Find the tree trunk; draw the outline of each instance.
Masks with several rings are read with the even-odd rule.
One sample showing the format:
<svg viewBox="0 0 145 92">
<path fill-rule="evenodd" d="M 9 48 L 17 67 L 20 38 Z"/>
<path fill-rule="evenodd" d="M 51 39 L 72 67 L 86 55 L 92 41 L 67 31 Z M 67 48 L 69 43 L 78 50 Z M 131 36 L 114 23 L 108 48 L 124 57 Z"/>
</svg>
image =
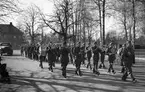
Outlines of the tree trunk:
<svg viewBox="0 0 145 92">
<path fill-rule="evenodd" d="M 101 9 L 101 5 L 100 0 L 98 0 L 98 4 L 99 12 L 99 18 L 100 30 L 100 43 L 101 41 L 100 45 L 102 46 L 103 45 L 102 34 L 102 16 Z M 96 38 L 96 40 L 97 40 L 97 39 Z"/>
<path fill-rule="evenodd" d="M 126 16 L 127 18 L 126 13 L 126 0 L 124 1 L 124 5 L 123 15 L 124 21 L 123 22 L 124 26 L 125 36 L 126 42 L 128 39 L 127 26 L 127 21 Z"/>
<path fill-rule="evenodd" d="M 133 47 L 135 47 L 135 41 L 136 37 L 135 32 L 136 32 L 135 27 L 136 29 L 136 23 L 135 10 L 135 0 L 132 0 L 133 15 L 132 14 L 133 18 Z"/>
<path fill-rule="evenodd" d="M 106 0 L 103 0 L 103 9 L 102 13 L 103 17 L 103 26 L 102 24 L 103 30 L 103 45 L 105 45 L 105 5 L 106 7 L 105 3 L 106 5 Z"/>
</svg>

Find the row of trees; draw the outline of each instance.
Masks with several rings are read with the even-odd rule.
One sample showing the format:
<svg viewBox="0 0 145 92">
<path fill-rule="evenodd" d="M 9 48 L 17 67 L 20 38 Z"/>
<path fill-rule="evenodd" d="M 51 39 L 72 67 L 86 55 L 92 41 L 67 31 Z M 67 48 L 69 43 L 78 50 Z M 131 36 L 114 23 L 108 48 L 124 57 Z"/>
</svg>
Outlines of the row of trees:
<svg viewBox="0 0 145 92">
<path fill-rule="evenodd" d="M 41 43 L 45 43 L 46 39 L 51 37 L 44 35 L 44 29 L 48 28 L 52 30 L 51 35 L 53 34 L 55 38 L 59 39 L 59 40 L 64 42 L 64 46 L 68 42 L 74 43 L 75 46 L 77 41 L 81 41 L 86 44 L 86 42 L 90 44 L 94 39 L 96 40 L 99 38 L 102 46 L 106 43 L 106 39 L 109 41 L 110 38 L 116 39 L 120 37 L 121 38 L 125 38 L 125 40 L 130 40 L 134 43 L 139 33 L 142 34 L 144 30 L 144 19 L 143 15 L 145 14 L 145 4 L 144 0 L 51 0 L 54 4 L 54 10 L 52 15 L 50 15 L 44 14 L 38 6 L 34 5 L 29 6 L 25 11 L 24 9 L 22 13 L 21 11 L 21 18 L 18 22 L 18 28 L 19 28 L 25 32 L 25 37 L 29 39 L 32 44 L 37 43 L 38 39 Z M 2 19 L 2 16 L 6 16 L 7 15 L 5 12 L 6 10 L 14 12 L 17 12 L 18 7 L 16 5 L 13 0 L 2 0 L 2 2 L 0 2 L 0 8 L 2 12 L 2 14 L 0 14 L 0 19 Z M 109 36 L 110 32 L 106 32 L 105 26 L 106 18 L 111 18 L 109 17 L 113 17 L 117 23 L 117 27 L 119 27 L 116 31 L 121 30 L 118 36 L 114 35 Z M 8 3 L 6 4 L 3 3 Z"/>
</svg>

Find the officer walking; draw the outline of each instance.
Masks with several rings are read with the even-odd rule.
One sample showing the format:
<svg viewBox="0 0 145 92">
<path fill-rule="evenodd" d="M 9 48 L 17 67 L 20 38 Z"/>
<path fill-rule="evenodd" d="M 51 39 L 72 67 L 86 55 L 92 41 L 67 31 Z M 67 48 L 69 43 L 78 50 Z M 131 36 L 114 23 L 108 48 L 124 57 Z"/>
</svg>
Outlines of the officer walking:
<svg viewBox="0 0 145 92">
<path fill-rule="evenodd" d="M 93 66 L 94 64 L 93 73 L 94 73 L 99 75 L 100 73 L 98 70 L 98 65 L 99 57 L 99 53 L 101 53 L 101 49 L 98 47 L 96 41 L 94 44 L 94 47 L 92 47 L 93 55 Z"/>
</svg>

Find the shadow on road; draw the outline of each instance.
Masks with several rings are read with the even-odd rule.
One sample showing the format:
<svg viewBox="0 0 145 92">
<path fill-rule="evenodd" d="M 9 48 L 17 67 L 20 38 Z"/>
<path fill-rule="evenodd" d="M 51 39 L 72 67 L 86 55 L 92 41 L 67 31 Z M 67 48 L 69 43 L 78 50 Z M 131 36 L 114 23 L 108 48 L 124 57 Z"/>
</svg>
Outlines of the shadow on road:
<svg viewBox="0 0 145 92">
<path fill-rule="evenodd" d="M 141 89 L 145 86 L 145 80 L 143 79 L 137 83 L 135 84 L 132 83 L 130 79 L 129 80 L 125 82 L 121 81 L 121 76 L 119 75 L 109 75 L 103 74 L 99 76 L 97 74 L 97 76 L 89 72 L 84 69 L 82 69 L 83 71 L 83 76 L 78 76 L 74 75 L 74 69 L 72 68 L 67 69 L 68 77 L 66 79 L 61 76 L 60 72 L 61 72 L 59 68 L 55 68 L 54 73 L 49 72 L 49 71 L 45 73 L 48 73 L 52 76 L 48 78 L 37 76 L 41 71 L 35 72 L 29 70 L 19 71 L 12 71 L 19 75 L 18 76 L 14 75 L 12 75 L 12 84 L 10 85 L 19 85 L 18 87 L 14 88 L 13 89 L 17 90 L 14 92 L 21 92 L 27 88 L 28 92 L 33 90 L 35 92 L 66 92 L 70 91 L 75 92 L 83 92 L 87 91 L 94 92 L 123 92 L 126 90 L 132 90 L 128 92 L 136 92 L 137 89 L 138 91 L 139 92 L 143 92 L 145 91 Z M 30 74 L 29 76 L 23 76 L 20 74 L 26 71 L 31 73 Z M 139 75 L 142 77 L 142 73 L 139 73 L 138 78 L 140 78 Z M 45 69 L 46 70 L 42 70 L 42 72 L 47 70 Z M 58 73 L 58 75 L 55 74 Z M 59 78 L 58 76 L 59 74 Z"/>
</svg>

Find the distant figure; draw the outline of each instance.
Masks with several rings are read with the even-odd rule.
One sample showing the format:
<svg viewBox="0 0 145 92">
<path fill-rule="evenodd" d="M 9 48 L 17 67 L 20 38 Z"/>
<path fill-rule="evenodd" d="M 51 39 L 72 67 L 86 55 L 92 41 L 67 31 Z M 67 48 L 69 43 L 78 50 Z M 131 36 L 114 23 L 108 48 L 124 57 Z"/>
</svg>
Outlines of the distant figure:
<svg viewBox="0 0 145 92">
<path fill-rule="evenodd" d="M 24 56 L 24 46 L 21 46 L 21 56 Z"/>
</svg>

